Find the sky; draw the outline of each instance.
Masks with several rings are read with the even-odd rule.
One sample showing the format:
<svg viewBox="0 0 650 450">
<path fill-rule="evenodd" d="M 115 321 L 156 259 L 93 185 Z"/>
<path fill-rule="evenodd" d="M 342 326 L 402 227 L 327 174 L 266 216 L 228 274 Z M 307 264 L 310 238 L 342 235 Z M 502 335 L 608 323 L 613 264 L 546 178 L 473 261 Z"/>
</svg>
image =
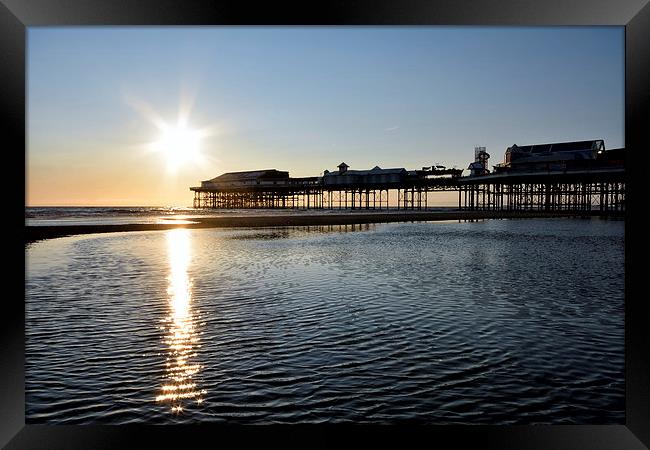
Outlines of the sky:
<svg viewBox="0 0 650 450">
<path fill-rule="evenodd" d="M 193 196 L 188 188 L 225 172 L 273 168 L 289 171 L 291 176 L 317 176 L 344 161 L 353 169 L 404 167 L 411 170 L 434 164 L 465 169 L 473 159 L 475 146 L 486 146 L 492 166 L 502 161 L 507 146 L 578 140 L 604 139 L 606 149 L 624 147 L 624 27 L 80 27 L 28 27 L 26 206 L 190 206 Z M 184 142 L 191 135 L 193 150 L 171 157 L 170 142 Z M 173 134 L 180 118 L 182 134 Z"/>
</svg>

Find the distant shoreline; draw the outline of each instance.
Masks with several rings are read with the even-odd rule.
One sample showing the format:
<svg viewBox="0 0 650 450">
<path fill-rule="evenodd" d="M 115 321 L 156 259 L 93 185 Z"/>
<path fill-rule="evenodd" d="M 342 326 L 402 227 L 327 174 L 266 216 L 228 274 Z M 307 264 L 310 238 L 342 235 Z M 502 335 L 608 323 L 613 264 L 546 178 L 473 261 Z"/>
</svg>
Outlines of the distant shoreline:
<svg viewBox="0 0 650 450">
<path fill-rule="evenodd" d="M 302 226 L 337 225 L 400 222 L 427 221 L 526 218 L 577 217 L 597 216 L 601 215 L 599 211 L 569 211 L 555 212 L 533 211 L 451 211 L 447 212 L 435 211 L 401 211 L 395 212 L 361 213 L 354 212 L 337 214 L 317 215 L 287 215 L 208 217 L 192 218 L 193 223 L 176 224 L 172 223 L 95 224 L 81 225 L 65 225 L 25 226 L 25 244 L 41 240 L 77 235 L 103 233 L 138 231 L 155 231 L 182 228 L 196 229 L 201 228 L 236 228 Z"/>
</svg>

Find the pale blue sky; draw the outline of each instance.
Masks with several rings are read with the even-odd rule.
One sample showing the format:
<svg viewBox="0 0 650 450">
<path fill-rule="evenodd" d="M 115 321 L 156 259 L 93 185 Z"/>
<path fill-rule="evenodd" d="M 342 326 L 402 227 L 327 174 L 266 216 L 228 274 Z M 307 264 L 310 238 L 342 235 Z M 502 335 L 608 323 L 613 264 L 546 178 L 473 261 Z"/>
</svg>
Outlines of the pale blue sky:
<svg viewBox="0 0 650 450">
<path fill-rule="evenodd" d="M 472 159 L 474 145 L 486 145 L 493 165 L 501 161 L 507 145 L 604 138 L 607 148 L 624 147 L 624 29 L 620 27 L 318 27 L 32 27 L 28 29 L 28 204 L 84 203 L 78 189 L 94 180 L 99 190 L 85 202 L 124 204 L 171 204 L 189 198 L 187 187 L 226 171 L 272 168 L 290 171 L 292 176 L 315 176 L 345 160 L 354 170 L 376 166 L 416 168 L 434 163 L 465 168 Z M 143 104 L 171 123 L 176 119 L 181 98 L 194 97 L 188 123 L 197 129 L 210 125 L 218 132 L 202 141 L 203 165 L 183 167 L 172 176 L 165 175 L 161 156 L 142 150 L 142 144 L 156 140 L 158 131 L 142 113 Z"/>
</svg>

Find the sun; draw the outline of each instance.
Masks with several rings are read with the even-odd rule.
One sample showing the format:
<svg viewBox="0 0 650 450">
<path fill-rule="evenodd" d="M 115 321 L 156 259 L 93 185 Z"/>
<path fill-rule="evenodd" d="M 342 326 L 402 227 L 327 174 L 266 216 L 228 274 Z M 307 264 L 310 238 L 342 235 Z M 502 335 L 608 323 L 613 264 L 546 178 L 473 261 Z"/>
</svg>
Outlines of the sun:
<svg viewBox="0 0 650 450">
<path fill-rule="evenodd" d="M 200 146 L 202 137 L 202 133 L 182 123 L 174 125 L 163 124 L 160 128 L 161 133 L 158 139 L 154 144 L 154 149 L 164 155 L 167 165 L 168 170 L 174 171 L 189 163 L 197 163 L 200 159 L 201 155 Z"/>
<path fill-rule="evenodd" d="M 179 170 L 191 165 L 195 168 L 205 167 L 206 163 L 213 161 L 213 157 L 205 153 L 204 144 L 207 138 L 220 134 L 220 126 L 215 123 L 198 128 L 191 125 L 190 116 L 195 95 L 185 94 L 181 96 L 178 114 L 175 120 L 167 120 L 150 105 L 136 98 L 127 97 L 127 102 L 149 122 L 155 127 L 156 132 L 143 146 L 147 153 L 153 153 L 155 157 L 166 164 L 168 174 L 176 176 Z M 210 141 L 210 145 L 214 145 L 214 142 Z"/>
</svg>

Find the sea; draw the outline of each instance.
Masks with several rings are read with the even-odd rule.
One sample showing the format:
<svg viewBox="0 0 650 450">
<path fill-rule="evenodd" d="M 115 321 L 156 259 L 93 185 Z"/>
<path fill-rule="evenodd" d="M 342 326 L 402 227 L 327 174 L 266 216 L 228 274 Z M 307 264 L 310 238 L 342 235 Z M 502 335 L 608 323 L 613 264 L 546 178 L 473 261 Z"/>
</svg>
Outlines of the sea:
<svg viewBox="0 0 650 450">
<path fill-rule="evenodd" d="M 307 227 L 188 229 L 82 235 L 39 241 L 26 245 L 25 320 L 26 423 L 31 424 L 162 424 L 195 423 L 257 424 L 340 423 L 402 424 L 625 424 L 624 343 L 624 220 L 592 217 L 423 222 Z M 27 224 L 106 223 L 122 220 L 147 221 L 212 214 L 190 209 L 152 208 L 27 208 Z"/>
<path fill-rule="evenodd" d="M 355 214 L 372 214 L 380 212 L 398 213 L 403 210 L 391 205 L 389 209 L 365 209 L 345 210 L 335 208 L 331 209 L 307 209 L 303 208 L 287 209 L 210 209 L 172 206 L 168 207 L 119 207 L 27 207 L 25 213 L 25 222 L 26 226 L 87 225 L 104 225 L 141 223 L 145 224 L 158 223 L 170 223 L 181 221 L 191 222 L 195 218 L 244 216 L 295 215 L 314 215 L 347 214 L 351 212 Z M 458 211 L 458 207 L 450 206 L 436 206 L 427 208 L 427 211 Z"/>
</svg>

